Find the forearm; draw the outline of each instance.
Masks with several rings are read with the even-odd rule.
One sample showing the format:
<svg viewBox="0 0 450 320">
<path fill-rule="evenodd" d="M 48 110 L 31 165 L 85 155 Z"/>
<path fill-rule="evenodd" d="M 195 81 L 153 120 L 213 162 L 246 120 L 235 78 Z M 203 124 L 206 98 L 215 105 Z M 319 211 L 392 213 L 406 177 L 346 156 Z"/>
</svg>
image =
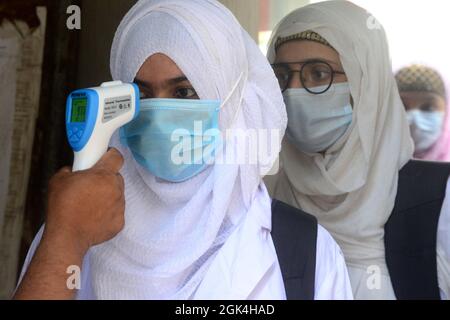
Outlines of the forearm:
<svg viewBox="0 0 450 320">
<path fill-rule="evenodd" d="M 63 168 L 54 175 L 49 183 L 47 214 L 45 226 L 41 241 L 27 270 L 13 298 L 18 299 L 71 299 L 75 297 L 77 284 L 81 282 L 81 269 L 83 258 L 90 247 L 112 239 L 123 227 L 125 222 L 124 217 L 125 206 L 124 181 L 119 171 L 123 163 L 123 159 L 120 153 L 114 148 L 108 151 L 91 169 L 74 172 L 68 167 Z"/>
<path fill-rule="evenodd" d="M 13 298 L 14 299 L 73 299 L 77 290 L 66 284 L 71 274 L 67 272 L 69 266 L 78 266 L 81 270 L 82 261 L 86 251 L 85 249 L 75 245 L 66 234 L 60 233 L 61 234 L 50 235 L 44 232 L 42 240 Z"/>
</svg>

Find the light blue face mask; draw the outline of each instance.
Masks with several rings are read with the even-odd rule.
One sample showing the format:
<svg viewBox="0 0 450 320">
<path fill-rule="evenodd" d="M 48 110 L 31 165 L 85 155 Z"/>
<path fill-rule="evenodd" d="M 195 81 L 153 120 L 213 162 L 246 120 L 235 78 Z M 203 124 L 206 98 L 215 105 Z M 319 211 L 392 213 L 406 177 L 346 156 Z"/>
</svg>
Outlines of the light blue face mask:
<svg viewBox="0 0 450 320">
<path fill-rule="evenodd" d="M 308 153 L 314 153 L 326 151 L 330 147 L 341 137 L 345 134 L 352 121 L 353 110 L 350 101 L 350 90 L 348 82 L 331 85 L 327 92 L 320 94 L 312 94 L 303 88 L 295 89 L 287 89 L 283 94 L 288 116 L 288 124 L 286 134 L 287 138 L 291 142 L 301 151 Z"/>
<path fill-rule="evenodd" d="M 433 146 L 441 136 L 444 122 L 445 114 L 444 112 L 430 111 L 413 110 L 409 110 L 407 113 L 407 118 L 409 122 L 410 126 L 411 135 L 414 141 L 415 147 L 415 152 L 421 152 L 425 151 Z"/>
<path fill-rule="evenodd" d="M 180 182 L 190 179 L 204 170 L 213 163 L 219 149 L 222 145 L 222 137 L 218 126 L 220 110 L 228 101 L 246 74 L 242 73 L 236 83 L 222 103 L 218 100 L 170 99 L 141 99 L 140 112 L 137 118 L 120 129 L 120 138 L 122 143 L 130 149 L 136 161 L 155 176 L 170 182 Z"/>
<path fill-rule="evenodd" d="M 218 129 L 218 124 L 220 101 L 212 100 L 170 99 L 141 99 L 140 112 L 137 118 L 125 126 L 121 128 L 120 133 L 121 142 L 130 149 L 136 161 L 154 175 L 164 180 L 174 182 L 182 182 L 198 174 L 213 162 L 217 146 L 220 142 L 220 133 Z"/>
</svg>

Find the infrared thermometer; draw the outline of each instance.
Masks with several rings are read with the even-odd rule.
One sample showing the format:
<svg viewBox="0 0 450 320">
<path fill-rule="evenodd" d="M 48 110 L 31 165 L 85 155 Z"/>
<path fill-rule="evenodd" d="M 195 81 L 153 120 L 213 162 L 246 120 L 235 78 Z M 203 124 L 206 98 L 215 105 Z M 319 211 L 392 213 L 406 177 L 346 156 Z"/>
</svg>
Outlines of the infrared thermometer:
<svg viewBox="0 0 450 320">
<path fill-rule="evenodd" d="M 104 82 L 98 87 L 77 90 L 73 92 L 68 96 L 66 104 L 66 130 L 68 141 L 74 152 L 74 156 L 73 171 L 85 170 L 91 168 L 102 156 L 107 150 L 112 134 L 119 128 L 136 118 L 139 113 L 139 109 L 140 95 L 138 87 L 133 83 L 123 83 L 119 81 Z"/>
</svg>

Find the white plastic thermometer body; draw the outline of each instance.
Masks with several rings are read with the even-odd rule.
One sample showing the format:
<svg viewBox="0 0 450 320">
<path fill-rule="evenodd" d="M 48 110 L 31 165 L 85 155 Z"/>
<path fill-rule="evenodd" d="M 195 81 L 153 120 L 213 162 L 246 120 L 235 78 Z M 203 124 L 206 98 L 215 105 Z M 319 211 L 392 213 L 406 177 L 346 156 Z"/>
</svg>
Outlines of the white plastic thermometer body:
<svg viewBox="0 0 450 320">
<path fill-rule="evenodd" d="M 113 81 L 102 83 L 100 87 L 77 90 L 71 93 L 67 99 L 66 112 L 66 130 L 70 145 L 74 151 L 74 156 L 73 171 L 85 170 L 93 166 L 102 156 L 107 150 L 112 135 L 115 131 L 135 118 L 139 112 L 139 89 L 135 84 Z"/>
</svg>

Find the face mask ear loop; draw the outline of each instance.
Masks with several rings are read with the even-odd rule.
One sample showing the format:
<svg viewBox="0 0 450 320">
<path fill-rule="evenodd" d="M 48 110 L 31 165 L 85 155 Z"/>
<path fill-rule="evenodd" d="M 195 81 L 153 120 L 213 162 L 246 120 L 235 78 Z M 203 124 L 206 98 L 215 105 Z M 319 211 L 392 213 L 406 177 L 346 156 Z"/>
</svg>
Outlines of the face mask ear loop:
<svg viewBox="0 0 450 320">
<path fill-rule="evenodd" d="M 228 95 L 224 100 L 220 107 L 219 106 L 219 110 L 223 108 L 234 93 L 234 92 L 240 83 L 243 78 L 245 80 L 244 85 L 242 89 L 239 101 L 238 109 L 237 109 L 233 119 L 230 124 L 230 128 L 234 122 L 235 122 L 241 108 L 247 81 L 247 75 L 245 72 L 241 72 L 241 73 L 238 79 Z"/>
<path fill-rule="evenodd" d="M 247 73 L 243 72 L 242 71 L 238 79 L 228 95 L 223 101 L 224 102 L 220 105 L 219 110 L 223 108 L 234 93 L 234 92 L 240 83 L 243 78 L 244 80 L 244 84 L 241 93 L 239 101 L 238 109 L 237 109 L 235 114 L 229 126 L 229 128 L 231 128 L 235 122 L 237 118 L 240 111 L 242 105 L 242 101 L 244 97 L 244 92 L 245 92 L 248 75 Z M 222 140 L 226 137 L 222 136 Z M 224 150 L 223 147 L 222 150 Z"/>
</svg>

